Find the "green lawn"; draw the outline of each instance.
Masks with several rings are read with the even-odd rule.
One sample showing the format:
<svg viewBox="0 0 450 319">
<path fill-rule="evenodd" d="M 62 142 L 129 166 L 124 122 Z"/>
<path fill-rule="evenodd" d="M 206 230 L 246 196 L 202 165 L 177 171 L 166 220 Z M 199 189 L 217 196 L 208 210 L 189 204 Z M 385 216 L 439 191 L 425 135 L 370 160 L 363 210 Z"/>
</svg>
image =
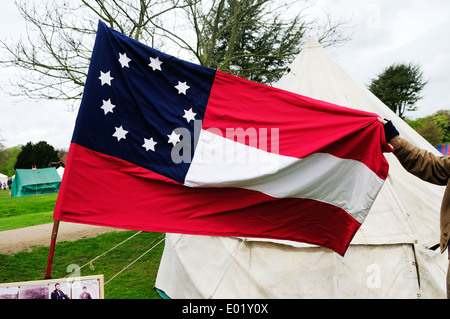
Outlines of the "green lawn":
<svg viewBox="0 0 450 319">
<path fill-rule="evenodd" d="M 11 229 L 21 228 L 46 223 L 51 223 L 53 212 L 58 194 L 50 194 L 20 197 L 10 197 L 10 190 L 0 190 L 0 231 Z"/>
<path fill-rule="evenodd" d="M 26 214 L 15 216 L 0 218 L 0 231 L 15 229 L 31 226 L 43 224 L 48 223 L 53 223 L 53 211 L 49 212 L 43 212 Z"/>
<path fill-rule="evenodd" d="M 104 275 L 105 284 L 104 288 L 105 294 L 105 299 L 161 299 L 154 286 L 162 252 L 164 247 L 164 241 L 126 270 L 110 281 L 113 276 L 123 269 L 156 244 L 165 235 L 158 233 L 143 232 L 80 270 L 79 276 L 86 276 L 100 274 Z M 72 242 L 59 242 L 56 246 L 52 270 L 52 278 L 62 278 L 72 274 L 71 271 L 85 264 L 136 233 L 135 231 L 107 233 L 94 238 L 83 239 Z M 0 283 L 7 282 L 39 280 L 43 279 L 45 275 L 49 249 L 48 247 L 36 247 L 30 252 L 22 252 L 9 256 L 0 254 Z"/>
<path fill-rule="evenodd" d="M 164 241 L 119 275 L 110 281 L 112 277 L 131 263 L 163 238 L 165 234 L 146 232 L 142 232 L 125 243 L 82 269 L 78 275 L 83 276 L 103 274 L 105 282 L 105 299 L 161 299 L 154 287 L 155 281 L 164 245 Z M 85 264 L 133 235 L 137 231 L 124 231 L 104 234 L 94 238 L 82 239 L 71 242 L 57 242 L 52 271 L 52 278 L 60 278 L 70 275 L 74 268 Z M 0 231 L 19 228 L 52 222 L 53 209 L 56 202 L 57 194 L 22 197 L 9 197 L 9 191 L 0 190 Z M 44 278 L 48 259 L 49 247 L 34 247 L 32 251 L 17 253 L 10 256 L 0 254 L 0 283 L 20 281 L 40 280 Z"/>
</svg>

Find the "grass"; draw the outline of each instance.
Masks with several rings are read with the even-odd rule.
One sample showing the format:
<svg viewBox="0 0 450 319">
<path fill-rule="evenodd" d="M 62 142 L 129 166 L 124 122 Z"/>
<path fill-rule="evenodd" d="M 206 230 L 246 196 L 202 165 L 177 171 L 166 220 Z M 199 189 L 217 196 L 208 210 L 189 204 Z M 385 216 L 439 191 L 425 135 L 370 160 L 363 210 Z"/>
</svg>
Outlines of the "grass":
<svg viewBox="0 0 450 319">
<path fill-rule="evenodd" d="M 52 216 L 57 197 L 57 193 L 53 194 L 49 194 L 23 197 L 10 197 L 10 190 L 0 190 L 0 231 L 20 228 L 53 222 Z"/>
<path fill-rule="evenodd" d="M 57 194 L 50 194 L 21 197 L 10 197 L 10 190 L 0 190 L 0 231 L 21 228 L 46 223 L 51 223 L 53 212 L 57 197 Z"/>
<path fill-rule="evenodd" d="M 24 215 L 14 216 L 4 218 L 0 218 L 0 231 L 15 229 L 32 226 L 48 223 L 53 223 L 53 213 L 51 210 L 50 212 L 46 212 L 32 213 Z"/>
<path fill-rule="evenodd" d="M 163 242 L 123 272 L 109 282 L 113 276 L 123 269 L 156 244 L 165 235 L 159 233 L 141 232 L 127 242 L 80 270 L 77 276 L 86 276 L 100 274 L 104 275 L 105 284 L 104 288 L 105 294 L 105 299 L 161 299 L 154 286 L 160 260 L 164 246 Z M 96 257 L 135 234 L 135 231 L 124 231 L 103 234 L 94 238 L 83 239 L 71 242 L 59 242 L 56 246 L 52 270 L 52 278 L 62 278 L 73 274 L 73 270 L 84 265 Z M 30 252 L 22 252 L 9 256 L 0 254 L 0 282 L 8 282 L 38 280 L 43 279 L 45 275 L 49 249 L 48 247 L 36 247 Z"/>
<path fill-rule="evenodd" d="M 162 299 L 154 288 L 155 281 L 164 245 L 164 241 L 112 280 L 114 275 L 123 269 L 156 244 L 165 235 L 160 233 L 142 232 L 125 243 L 82 269 L 76 276 L 86 276 L 100 274 L 104 274 L 105 286 L 105 299 Z M 104 234 L 96 237 L 69 242 L 57 242 L 53 261 L 52 278 L 60 278 L 72 275 L 71 271 L 76 268 L 85 264 L 133 235 L 137 231 L 123 231 Z M 57 194 L 22 197 L 9 197 L 9 191 L 0 190 L 0 231 L 25 227 L 52 222 L 53 209 L 56 202 Z M 49 247 L 35 247 L 30 251 L 21 252 L 11 255 L 0 255 L 0 283 L 21 281 L 40 280 L 44 278 L 48 259 Z"/>
</svg>

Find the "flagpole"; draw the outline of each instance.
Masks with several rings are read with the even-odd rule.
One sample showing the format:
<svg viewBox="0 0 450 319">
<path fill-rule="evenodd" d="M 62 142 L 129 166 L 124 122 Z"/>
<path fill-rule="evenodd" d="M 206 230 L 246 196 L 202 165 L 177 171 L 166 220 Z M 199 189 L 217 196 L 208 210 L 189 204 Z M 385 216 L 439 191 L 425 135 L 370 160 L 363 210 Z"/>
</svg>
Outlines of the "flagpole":
<svg viewBox="0 0 450 319">
<path fill-rule="evenodd" d="M 53 260 L 55 247 L 57 236 L 60 221 L 58 220 L 54 220 L 52 232 L 51 236 L 51 240 L 49 253 L 47 267 L 46 272 L 45 279 L 50 279 L 51 277 L 51 273 Z"/>
</svg>

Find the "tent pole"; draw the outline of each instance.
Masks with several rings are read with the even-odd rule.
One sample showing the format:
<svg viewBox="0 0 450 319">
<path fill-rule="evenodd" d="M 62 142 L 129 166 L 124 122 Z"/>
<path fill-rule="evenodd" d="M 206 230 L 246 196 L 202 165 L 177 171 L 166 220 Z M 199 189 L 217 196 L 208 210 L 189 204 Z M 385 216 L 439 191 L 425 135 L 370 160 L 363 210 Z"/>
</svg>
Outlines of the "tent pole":
<svg viewBox="0 0 450 319">
<path fill-rule="evenodd" d="M 50 279 L 51 277 L 51 273 L 53 260 L 55 247 L 57 236 L 60 221 L 58 220 L 54 220 L 52 232 L 51 236 L 51 240 L 49 253 L 47 267 L 46 272 L 45 279 Z"/>
</svg>

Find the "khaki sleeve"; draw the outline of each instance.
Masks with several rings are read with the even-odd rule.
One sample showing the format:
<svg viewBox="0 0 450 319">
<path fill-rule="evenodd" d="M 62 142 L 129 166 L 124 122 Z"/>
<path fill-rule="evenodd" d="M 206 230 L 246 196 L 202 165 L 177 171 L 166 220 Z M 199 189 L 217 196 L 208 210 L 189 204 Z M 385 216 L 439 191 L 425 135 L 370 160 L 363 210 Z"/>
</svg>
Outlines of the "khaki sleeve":
<svg viewBox="0 0 450 319">
<path fill-rule="evenodd" d="M 394 153 L 402 165 L 407 171 L 424 180 L 439 185 L 446 185 L 450 176 L 450 156 L 437 156 L 432 153 L 415 146 L 403 138 L 401 146 L 394 151 Z"/>
</svg>

